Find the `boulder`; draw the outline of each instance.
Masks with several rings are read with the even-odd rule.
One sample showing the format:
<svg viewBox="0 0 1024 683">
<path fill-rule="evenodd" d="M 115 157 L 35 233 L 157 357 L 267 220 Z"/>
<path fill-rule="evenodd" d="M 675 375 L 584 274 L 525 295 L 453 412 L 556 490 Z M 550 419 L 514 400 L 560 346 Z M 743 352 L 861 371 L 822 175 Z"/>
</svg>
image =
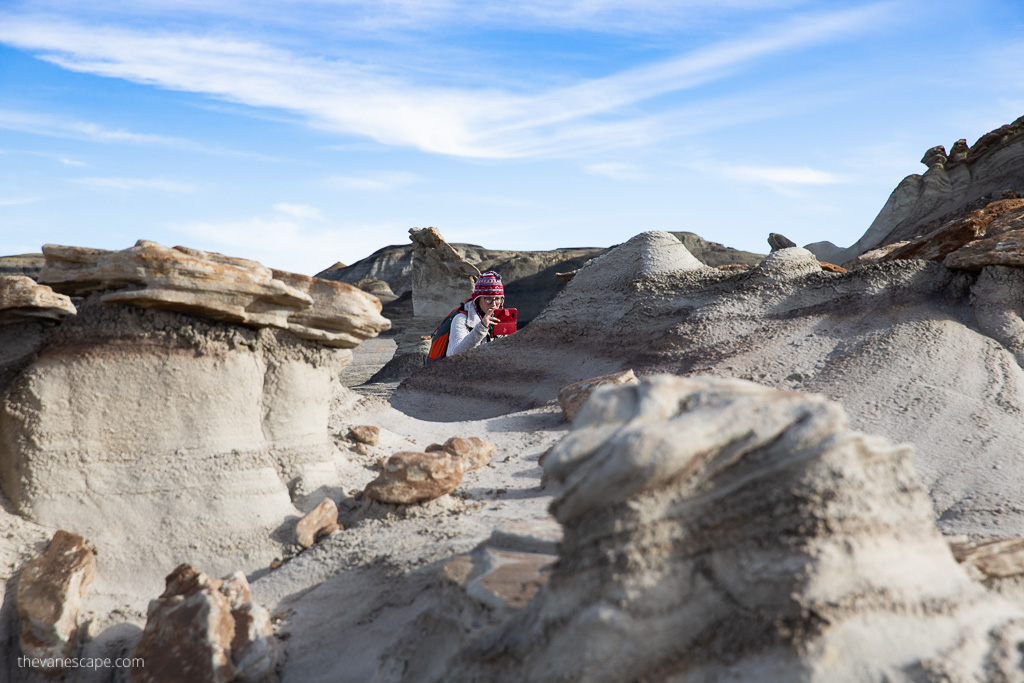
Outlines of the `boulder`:
<svg viewBox="0 0 1024 683">
<path fill-rule="evenodd" d="M 626 371 L 592 378 L 575 382 L 564 387 L 558 392 L 558 402 L 567 420 L 571 422 L 576 418 L 583 406 L 596 389 L 603 386 L 634 383 L 638 381 L 632 369 Z"/>
<path fill-rule="evenodd" d="M 380 427 L 369 425 L 358 425 L 350 429 L 348 433 L 348 438 L 355 442 L 373 446 L 378 444 L 380 436 Z"/>
<path fill-rule="evenodd" d="M 364 493 L 367 497 L 383 503 L 407 505 L 420 503 L 434 499 L 449 493 L 455 489 L 461 481 L 464 470 L 463 458 L 456 457 L 445 451 L 438 451 L 427 453 L 403 451 L 392 455 L 387 461 L 380 475 L 366 486 Z"/>
<path fill-rule="evenodd" d="M 40 667 L 50 674 L 63 674 L 66 670 L 62 661 L 72 656 L 77 646 L 83 597 L 96 574 L 95 554 L 82 537 L 59 529 L 42 555 L 32 561 L 22 570 L 15 595 L 16 610 L 23 626 L 19 641 L 21 652 L 25 657 L 47 661 L 56 665 Z"/>
<path fill-rule="evenodd" d="M 441 450 L 463 460 L 464 472 L 485 467 L 491 460 L 497 452 L 496 445 L 480 437 L 462 437 L 456 436 L 450 438 L 441 446 Z M 430 448 L 428 445 L 428 453 Z"/>
<path fill-rule="evenodd" d="M 447 663 L 443 680 L 584 680 L 596 683 L 628 680 L 867 681 L 1010 680 L 1019 673 L 1019 648 L 1024 646 L 1024 611 L 970 580 L 933 524 L 930 503 L 910 464 L 911 448 L 851 430 L 841 407 L 817 395 L 774 390 L 739 380 L 698 377 L 655 376 L 597 393 L 545 463 L 546 473 L 564 486 L 551 507 L 566 534 L 547 585 L 519 612 L 469 645 Z"/>
<path fill-rule="evenodd" d="M 326 497 L 322 502 L 300 519 L 296 527 L 296 542 L 305 549 L 311 547 L 317 539 L 330 535 L 340 528 L 338 521 L 338 509 L 334 501 Z"/>
<path fill-rule="evenodd" d="M 38 284 L 31 278 L 21 275 L 0 275 L 0 325 L 29 320 L 44 320 L 59 321 L 69 315 L 75 315 L 77 310 L 69 297 L 55 292 L 48 286 Z"/>
<path fill-rule="evenodd" d="M 241 571 L 222 579 L 212 578 L 187 564 L 181 564 L 167 577 L 165 593 L 149 604 L 146 626 L 132 656 L 142 662 L 132 668 L 132 681 L 136 683 L 167 683 L 187 680 L 224 683 L 239 681 L 254 683 L 265 679 L 277 662 L 277 651 L 267 610 L 252 602 L 248 583 Z"/>
</svg>

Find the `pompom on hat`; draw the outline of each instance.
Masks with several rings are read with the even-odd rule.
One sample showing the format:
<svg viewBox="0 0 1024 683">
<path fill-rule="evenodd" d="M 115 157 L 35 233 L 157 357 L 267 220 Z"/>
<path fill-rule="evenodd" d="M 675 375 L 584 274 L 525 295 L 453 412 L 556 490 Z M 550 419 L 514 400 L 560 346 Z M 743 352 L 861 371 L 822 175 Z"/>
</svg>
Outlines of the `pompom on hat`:
<svg viewBox="0 0 1024 683">
<path fill-rule="evenodd" d="M 472 296 L 474 302 L 478 297 L 485 296 L 491 297 L 498 296 L 504 296 L 504 291 L 500 275 L 493 271 L 487 271 L 480 275 L 475 284 Z"/>
</svg>

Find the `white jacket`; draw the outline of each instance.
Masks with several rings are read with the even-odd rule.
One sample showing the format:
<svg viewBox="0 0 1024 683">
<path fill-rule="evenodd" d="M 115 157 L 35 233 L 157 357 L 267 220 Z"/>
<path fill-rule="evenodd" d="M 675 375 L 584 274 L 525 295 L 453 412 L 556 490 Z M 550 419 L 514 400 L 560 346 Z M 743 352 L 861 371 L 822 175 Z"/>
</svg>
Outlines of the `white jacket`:
<svg viewBox="0 0 1024 683">
<path fill-rule="evenodd" d="M 446 356 L 452 356 L 476 347 L 488 339 L 488 331 L 484 326 L 473 301 L 463 304 L 463 313 L 457 314 L 452 320 L 447 349 Z"/>
</svg>

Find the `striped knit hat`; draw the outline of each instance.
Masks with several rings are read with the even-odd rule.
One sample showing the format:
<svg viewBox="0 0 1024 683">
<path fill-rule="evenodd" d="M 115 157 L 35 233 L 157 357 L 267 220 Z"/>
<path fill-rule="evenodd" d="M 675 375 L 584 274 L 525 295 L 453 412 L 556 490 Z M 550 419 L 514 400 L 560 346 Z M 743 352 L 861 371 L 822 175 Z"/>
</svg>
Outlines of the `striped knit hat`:
<svg viewBox="0 0 1024 683">
<path fill-rule="evenodd" d="M 504 296 L 504 293 L 500 275 L 492 271 L 486 271 L 476 281 L 473 292 L 472 297 L 474 301 L 479 297 L 484 296 Z"/>
</svg>

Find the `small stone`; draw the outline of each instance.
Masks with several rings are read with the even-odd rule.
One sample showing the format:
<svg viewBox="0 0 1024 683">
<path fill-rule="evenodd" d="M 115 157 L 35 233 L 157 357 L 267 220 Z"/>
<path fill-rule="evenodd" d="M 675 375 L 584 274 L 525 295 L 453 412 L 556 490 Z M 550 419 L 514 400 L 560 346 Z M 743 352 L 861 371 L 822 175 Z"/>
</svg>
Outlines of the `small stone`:
<svg viewBox="0 0 1024 683">
<path fill-rule="evenodd" d="M 420 503 L 440 497 L 453 491 L 461 481 L 464 469 L 463 460 L 445 451 L 427 453 L 413 452 L 399 452 L 389 458 L 384 469 L 376 479 L 368 484 L 364 492 L 367 496 L 377 501 L 392 504 L 411 504 Z"/>
<path fill-rule="evenodd" d="M 496 446 L 492 443 L 479 437 L 452 437 L 445 442 L 443 450 L 464 460 L 464 467 L 466 471 L 477 469 L 486 466 L 496 454 Z"/>
<path fill-rule="evenodd" d="M 558 401 L 566 418 L 571 422 L 574 420 L 591 394 L 600 386 L 610 385 L 635 384 L 638 380 L 632 369 L 626 371 L 587 379 L 570 384 L 560 390 L 558 396 Z"/>
<path fill-rule="evenodd" d="M 348 435 L 350 439 L 358 443 L 374 446 L 378 444 L 380 435 L 380 431 L 379 427 L 368 425 L 362 425 L 351 428 Z"/>
<path fill-rule="evenodd" d="M 357 453 L 361 455 L 367 456 L 372 453 L 371 447 L 366 444 L 362 443 L 357 443 L 352 446 L 352 450 Z"/>
<path fill-rule="evenodd" d="M 271 571 L 278 569 L 283 565 L 283 561 L 279 558 L 274 558 L 276 559 L 272 560 L 269 567 Z"/>
<path fill-rule="evenodd" d="M 337 524 L 338 510 L 333 500 L 325 498 L 319 505 L 304 516 L 298 523 L 296 527 L 296 541 L 304 548 L 310 548 L 317 539 L 334 532 L 339 528 Z"/>
<path fill-rule="evenodd" d="M 436 443 L 432 443 L 426 447 L 425 452 L 432 452 L 441 451 L 445 450 L 444 445 Z"/>
</svg>

